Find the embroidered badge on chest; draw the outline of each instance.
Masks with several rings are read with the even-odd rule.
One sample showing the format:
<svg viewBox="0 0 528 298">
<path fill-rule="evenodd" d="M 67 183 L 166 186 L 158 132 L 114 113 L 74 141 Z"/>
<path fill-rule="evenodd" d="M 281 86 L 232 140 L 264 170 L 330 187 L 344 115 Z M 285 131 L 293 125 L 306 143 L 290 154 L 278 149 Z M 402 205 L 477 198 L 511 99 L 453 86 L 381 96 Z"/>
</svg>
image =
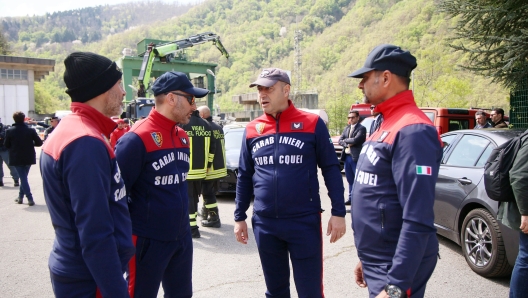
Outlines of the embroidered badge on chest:
<svg viewBox="0 0 528 298">
<path fill-rule="evenodd" d="M 258 134 L 261 135 L 263 133 L 265 126 L 265 124 L 263 123 L 257 123 L 255 126 L 255 128 Z"/>
<path fill-rule="evenodd" d="M 163 142 L 162 136 L 161 133 L 157 132 L 152 132 L 151 135 L 155 143 L 158 147 L 161 147 Z"/>
<path fill-rule="evenodd" d="M 301 122 L 294 122 L 292 123 L 291 124 L 291 130 L 302 130 L 303 128 L 303 123 Z"/>
<path fill-rule="evenodd" d="M 184 145 L 188 145 L 188 140 L 185 138 L 180 138 L 182 144 Z"/>
<path fill-rule="evenodd" d="M 389 135 L 390 131 L 383 131 L 379 138 L 378 138 L 377 142 L 381 142 L 380 143 L 384 141 L 385 138 Z"/>
</svg>

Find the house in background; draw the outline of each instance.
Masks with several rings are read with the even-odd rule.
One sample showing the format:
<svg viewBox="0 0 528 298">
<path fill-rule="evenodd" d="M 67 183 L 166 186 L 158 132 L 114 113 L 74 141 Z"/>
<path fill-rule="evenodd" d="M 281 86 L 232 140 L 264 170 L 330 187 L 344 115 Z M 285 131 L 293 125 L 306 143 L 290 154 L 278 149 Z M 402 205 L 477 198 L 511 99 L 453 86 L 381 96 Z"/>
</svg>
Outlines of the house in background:
<svg viewBox="0 0 528 298">
<path fill-rule="evenodd" d="M 32 58 L 0 55 L 0 116 L 2 123 L 11 125 L 13 122 L 12 116 L 15 111 L 23 111 L 28 117 L 35 118 L 36 114 L 35 109 L 34 84 L 42 79 L 52 71 L 54 72 L 55 60 L 49 59 Z"/>
</svg>

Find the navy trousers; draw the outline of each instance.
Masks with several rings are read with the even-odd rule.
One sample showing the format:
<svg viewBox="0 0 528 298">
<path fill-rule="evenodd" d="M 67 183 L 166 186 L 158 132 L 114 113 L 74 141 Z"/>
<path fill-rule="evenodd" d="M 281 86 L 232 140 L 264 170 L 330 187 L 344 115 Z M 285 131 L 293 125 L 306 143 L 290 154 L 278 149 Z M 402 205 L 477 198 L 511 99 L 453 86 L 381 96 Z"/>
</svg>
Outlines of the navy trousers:
<svg viewBox="0 0 528 298">
<path fill-rule="evenodd" d="M 136 254 L 129 263 L 128 281 L 130 297 L 153 298 L 157 297 L 158 292 L 161 282 L 164 292 L 164 297 L 172 298 L 181 297 L 192 297 L 192 273 L 193 245 L 190 231 L 183 238 L 173 241 L 159 241 L 154 239 L 141 237 L 133 235 L 133 241 L 136 247 Z"/>
<path fill-rule="evenodd" d="M 55 297 L 58 298 L 67 298 L 71 297 L 84 298 L 102 298 L 102 296 L 98 289 L 96 284 L 94 280 L 83 280 L 73 279 L 65 277 L 55 275 L 50 272 L 51 282 Z"/>
<path fill-rule="evenodd" d="M 352 202 L 352 191 L 355 175 L 356 168 L 357 164 L 349 154 L 347 154 L 345 161 L 344 167 L 345 169 L 345 174 L 349 187 L 349 193 L 348 200 L 349 198 Z"/>
<path fill-rule="evenodd" d="M 322 246 L 321 213 L 292 218 L 274 218 L 264 217 L 254 214 L 252 218 L 252 225 L 263 269 L 267 289 L 265 297 L 290 297 L 290 277 L 289 258 L 291 259 L 295 284 L 299 298 L 306 298 L 310 297 L 319 298 L 324 297 L 323 290 L 323 267 Z"/>
<path fill-rule="evenodd" d="M 417 272 L 414 278 L 410 289 L 401 289 L 407 292 L 407 297 L 420 298 L 424 297 L 426 285 L 433 272 L 436 265 L 438 256 L 437 251 L 424 255 Z M 364 278 L 368 286 L 369 296 L 371 298 L 375 298 L 385 287 L 387 283 L 387 274 L 391 267 L 390 265 L 376 264 L 369 264 L 363 263 L 363 268 Z"/>
<path fill-rule="evenodd" d="M 509 298 L 524 298 L 528 297 L 528 235 L 523 233 L 524 232 L 519 232 L 519 251 L 514 267 L 511 278 L 510 285 L 510 291 Z"/>
</svg>

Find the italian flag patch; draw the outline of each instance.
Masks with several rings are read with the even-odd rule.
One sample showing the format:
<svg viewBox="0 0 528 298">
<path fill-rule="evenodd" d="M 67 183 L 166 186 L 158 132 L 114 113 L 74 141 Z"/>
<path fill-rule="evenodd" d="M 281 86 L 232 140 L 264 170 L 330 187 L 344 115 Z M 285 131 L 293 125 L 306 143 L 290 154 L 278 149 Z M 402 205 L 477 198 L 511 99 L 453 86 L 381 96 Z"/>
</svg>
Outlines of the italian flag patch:
<svg viewBox="0 0 528 298">
<path fill-rule="evenodd" d="M 432 168 L 429 166 L 416 166 L 416 171 L 417 175 L 432 175 Z"/>
</svg>

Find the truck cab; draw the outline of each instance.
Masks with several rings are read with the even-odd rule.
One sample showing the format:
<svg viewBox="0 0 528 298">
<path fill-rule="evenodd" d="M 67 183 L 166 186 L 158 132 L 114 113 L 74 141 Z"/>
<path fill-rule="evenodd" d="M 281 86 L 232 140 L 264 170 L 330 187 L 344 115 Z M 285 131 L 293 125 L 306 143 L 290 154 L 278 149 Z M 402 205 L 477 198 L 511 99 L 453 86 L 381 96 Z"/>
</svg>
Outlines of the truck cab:
<svg viewBox="0 0 528 298">
<path fill-rule="evenodd" d="M 141 98 L 141 97 L 131 101 L 126 107 L 125 114 L 126 112 L 126 117 L 135 121 L 142 118 L 146 118 L 149 114 L 155 104 L 155 99 L 151 98 Z"/>
</svg>

